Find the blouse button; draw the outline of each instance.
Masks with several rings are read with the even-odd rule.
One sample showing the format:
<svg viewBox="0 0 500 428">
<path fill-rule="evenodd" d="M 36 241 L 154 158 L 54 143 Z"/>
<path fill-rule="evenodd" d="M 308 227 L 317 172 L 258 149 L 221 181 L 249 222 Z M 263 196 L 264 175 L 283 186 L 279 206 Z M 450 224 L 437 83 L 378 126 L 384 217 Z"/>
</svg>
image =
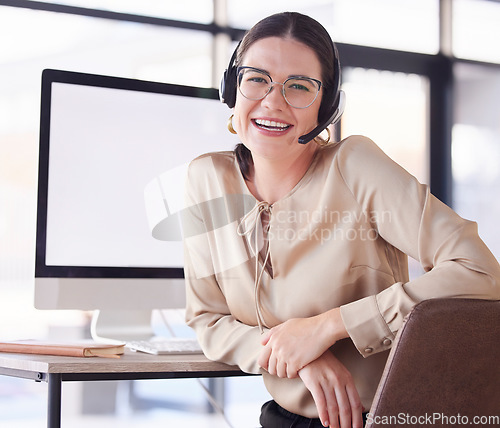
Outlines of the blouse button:
<svg viewBox="0 0 500 428">
<path fill-rule="evenodd" d="M 391 339 L 387 338 L 385 340 L 384 338 L 383 344 L 384 346 L 388 346 L 391 345 L 392 341 Z"/>
<path fill-rule="evenodd" d="M 365 354 L 366 353 L 368 354 L 373 352 L 373 348 L 369 347 L 368 346 L 365 350 Z"/>
</svg>

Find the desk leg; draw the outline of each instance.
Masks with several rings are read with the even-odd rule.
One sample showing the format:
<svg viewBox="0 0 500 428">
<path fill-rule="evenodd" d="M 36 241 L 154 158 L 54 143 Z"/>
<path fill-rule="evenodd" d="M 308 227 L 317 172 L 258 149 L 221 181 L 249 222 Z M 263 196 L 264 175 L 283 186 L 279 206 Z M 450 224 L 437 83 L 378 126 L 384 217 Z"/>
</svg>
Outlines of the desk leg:
<svg viewBox="0 0 500 428">
<path fill-rule="evenodd" d="M 47 428 L 60 428 L 61 424 L 61 405 L 62 375 L 57 373 L 50 374 L 49 372 L 48 377 L 48 407 L 47 424 Z"/>
</svg>

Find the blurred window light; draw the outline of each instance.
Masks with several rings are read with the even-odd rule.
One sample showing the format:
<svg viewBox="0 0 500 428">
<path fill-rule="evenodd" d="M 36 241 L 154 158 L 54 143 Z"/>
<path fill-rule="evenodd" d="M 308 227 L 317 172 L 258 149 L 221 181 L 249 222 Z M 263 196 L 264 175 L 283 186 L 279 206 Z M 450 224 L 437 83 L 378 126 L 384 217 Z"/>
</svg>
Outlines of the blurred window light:
<svg viewBox="0 0 500 428">
<path fill-rule="evenodd" d="M 329 0 L 275 0 L 273 1 L 257 0 L 249 2 L 243 2 L 240 0 L 227 0 L 228 20 L 229 25 L 238 28 L 248 29 L 262 19 L 272 14 L 287 11 L 294 11 L 308 15 L 322 23 L 325 27 L 333 25 L 333 14 L 335 1 Z"/>
<path fill-rule="evenodd" d="M 432 54 L 437 53 L 439 49 L 439 0 L 313 0 L 305 2 L 301 0 L 291 0 L 242 2 L 238 0 L 228 0 L 228 12 L 230 25 L 242 28 L 249 28 L 259 20 L 271 14 L 285 10 L 292 10 L 307 14 L 321 22 L 331 34 L 335 41 L 345 43 Z"/>
<path fill-rule="evenodd" d="M 334 38 L 340 42 L 414 52 L 434 54 L 439 51 L 439 2 L 434 0 L 334 0 L 334 22 L 331 31 Z"/>
<path fill-rule="evenodd" d="M 500 50 L 498 46 L 500 42 L 500 3 L 489 0 L 454 0 L 453 4 L 453 52 L 456 57 L 481 61 L 500 63 Z"/>
<path fill-rule="evenodd" d="M 0 44 L 0 63 L 3 67 L 1 73 L 7 73 L 22 64 L 28 70 L 35 70 L 41 73 L 42 68 L 58 68 L 76 71 L 125 77 L 147 79 L 196 86 L 211 86 L 211 57 L 213 37 L 209 32 L 188 30 L 57 13 L 0 6 L 0 39 L 12 42 Z M 23 80 L 14 71 L 11 76 L 17 76 L 16 82 Z"/>
<path fill-rule="evenodd" d="M 355 134 L 364 135 L 372 139 L 388 155 L 424 183 L 428 183 L 428 163 L 428 102 L 429 94 L 428 81 L 425 77 L 417 75 L 359 68 L 347 68 L 343 74 L 343 88 L 346 94 L 346 106 L 341 125 L 342 138 Z"/>
<path fill-rule="evenodd" d="M 211 0 L 184 0 L 180 1 L 166 0 L 61 0 L 55 0 L 51 1 L 45 0 L 41 0 L 46 3 L 53 3 L 72 6 L 111 11 L 122 13 L 132 14 L 198 23 L 209 23 L 213 21 L 213 5 Z"/>
<path fill-rule="evenodd" d="M 453 207 L 462 216 L 477 222 L 481 236 L 498 259 L 500 256 L 500 231 L 497 220 L 500 215 L 500 168 L 500 103 L 500 75 L 495 68 L 474 64 L 457 64 L 454 68 L 456 94 L 454 98 L 454 123 L 452 134 Z"/>
<path fill-rule="evenodd" d="M 0 40 L 8 42 L 0 44 L 0 281 L 20 281 L 30 287 L 33 280 L 37 174 L 41 76 L 43 69 L 49 68 L 205 87 L 211 87 L 211 57 L 213 37 L 209 32 L 186 30 L 20 8 L 0 6 Z M 0 302 L 3 297 L 0 284 Z"/>
</svg>

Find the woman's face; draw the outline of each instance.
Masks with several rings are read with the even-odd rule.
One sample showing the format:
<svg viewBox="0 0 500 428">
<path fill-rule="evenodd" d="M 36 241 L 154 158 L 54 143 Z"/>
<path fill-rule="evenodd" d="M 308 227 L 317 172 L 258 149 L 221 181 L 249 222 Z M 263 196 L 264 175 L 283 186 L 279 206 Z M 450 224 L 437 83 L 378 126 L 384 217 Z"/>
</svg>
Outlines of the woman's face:
<svg viewBox="0 0 500 428">
<path fill-rule="evenodd" d="M 316 144 L 309 144 L 303 145 L 298 143 L 298 138 L 312 130 L 317 124 L 317 119 L 322 96 L 321 90 L 313 104 L 303 109 L 293 108 L 285 100 L 281 91 L 281 85 L 277 85 L 261 100 L 251 100 L 244 97 L 238 89 L 234 111 L 233 126 L 237 132 L 242 142 L 252 153 L 253 157 L 262 157 L 271 159 L 282 159 L 289 156 L 295 157 L 314 152 L 316 148 Z M 250 46 L 242 60 L 242 66 L 248 66 L 264 70 L 269 74 L 274 82 L 282 83 L 291 76 L 304 76 L 321 80 L 321 65 L 314 51 L 302 43 L 290 38 L 269 37 L 257 41 Z"/>
</svg>

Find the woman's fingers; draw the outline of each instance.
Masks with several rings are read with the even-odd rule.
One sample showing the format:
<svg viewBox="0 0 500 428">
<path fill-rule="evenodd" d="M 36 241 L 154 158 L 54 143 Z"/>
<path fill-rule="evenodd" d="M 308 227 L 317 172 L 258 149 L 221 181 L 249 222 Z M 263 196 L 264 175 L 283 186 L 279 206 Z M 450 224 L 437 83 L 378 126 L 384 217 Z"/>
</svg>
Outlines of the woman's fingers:
<svg viewBox="0 0 500 428">
<path fill-rule="evenodd" d="M 305 383 L 311 394 L 318 410 L 319 418 L 322 424 L 326 427 L 330 426 L 330 420 L 335 420 L 335 417 L 330 418 L 328 409 L 327 398 L 324 390 L 320 384 L 315 382 L 308 382 L 306 378 Z M 330 401 L 330 406 L 333 410 L 334 403 Z"/>
<path fill-rule="evenodd" d="M 346 391 L 349 398 L 351 408 L 352 420 L 352 428 L 363 428 L 363 420 L 362 416 L 363 408 L 357 389 L 356 389 L 353 384 L 346 386 Z"/>
<path fill-rule="evenodd" d="M 325 408 L 326 417 L 324 419 L 320 417 L 323 425 L 327 427 L 336 428 L 340 427 L 339 422 L 339 407 L 338 402 L 334 388 L 324 385 L 324 394 L 326 399 Z"/>
<path fill-rule="evenodd" d="M 324 327 L 329 325 L 326 320 L 330 320 L 328 313 L 306 318 L 296 318 L 288 320 L 265 332 L 261 337 L 260 342 L 264 347 L 270 349 L 270 353 L 265 350 L 265 356 L 273 355 L 279 363 L 281 360 L 287 368 L 285 373 L 282 366 L 271 370 L 285 377 L 294 378 L 298 376 L 298 372 L 301 368 L 315 360 L 325 352 L 336 341 L 332 335 L 323 333 L 332 329 Z M 259 363 L 264 369 L 269 369 L 263 356 L 262 360 L 259 359 Z"/>
<path fill-rule="evenodd" d="M 287 366 L 285 362 L 278 361 L 277 363 L 276 370 L 276 375 L 281 378 L 286 378 L 287 376 Z"/>
<path fill-rule="evenodd" d="M 339 388 L 335 390 L 336 399 L 338 404 L 338 410 L 337 410 L 339 425 L 341 427 L 351 427 L 351 419 L 352 411 L 350 402 L 345 388 L 343 385 L 339 385 Z"/>
<path fill-rule="evenodd" d="M 309 389 L 316 405 L 320 419 L 324 426 L 329 426 L 333 428 L 362 428 L 362 405 L 351 375 L 342 363 L 335 358 L 331 352 L 327 352 L 319 358 L 299 371 L 299 375 L 303 381 L 305 386 Z"/>
<path fill-rule="evenodd" d="M 272 352 L 271 355 L 269 357 L 267 370 L 271 375 L 276 376 L 277 374 L 277 361 L 276 357 Z"/>
<path fill-rule="evenodd" d="M 298 366 L 291 364 L 287 364 L 287 370 L 286 377 L 288 377 L 290 379 L 298 377 L 298 373 L 300 369 Z"/>
<path fill-rule="evenodd" d="M 261 343 L 263 346 L 267 345 L 267 344 L 269 340 L 272 335 L 272 329 L 269 330 L 262 334 L 261 339 Z"/>
<path fill-rule="evenodd" d="M 269 360 L 271 356 L 272 350 L 272 348 L 268 347 L 264 347 L 262 350 L 258 359 L 258 362 L 259 366 L 266 370 L 270 369 L 269 368 Z"/>
</svg>

